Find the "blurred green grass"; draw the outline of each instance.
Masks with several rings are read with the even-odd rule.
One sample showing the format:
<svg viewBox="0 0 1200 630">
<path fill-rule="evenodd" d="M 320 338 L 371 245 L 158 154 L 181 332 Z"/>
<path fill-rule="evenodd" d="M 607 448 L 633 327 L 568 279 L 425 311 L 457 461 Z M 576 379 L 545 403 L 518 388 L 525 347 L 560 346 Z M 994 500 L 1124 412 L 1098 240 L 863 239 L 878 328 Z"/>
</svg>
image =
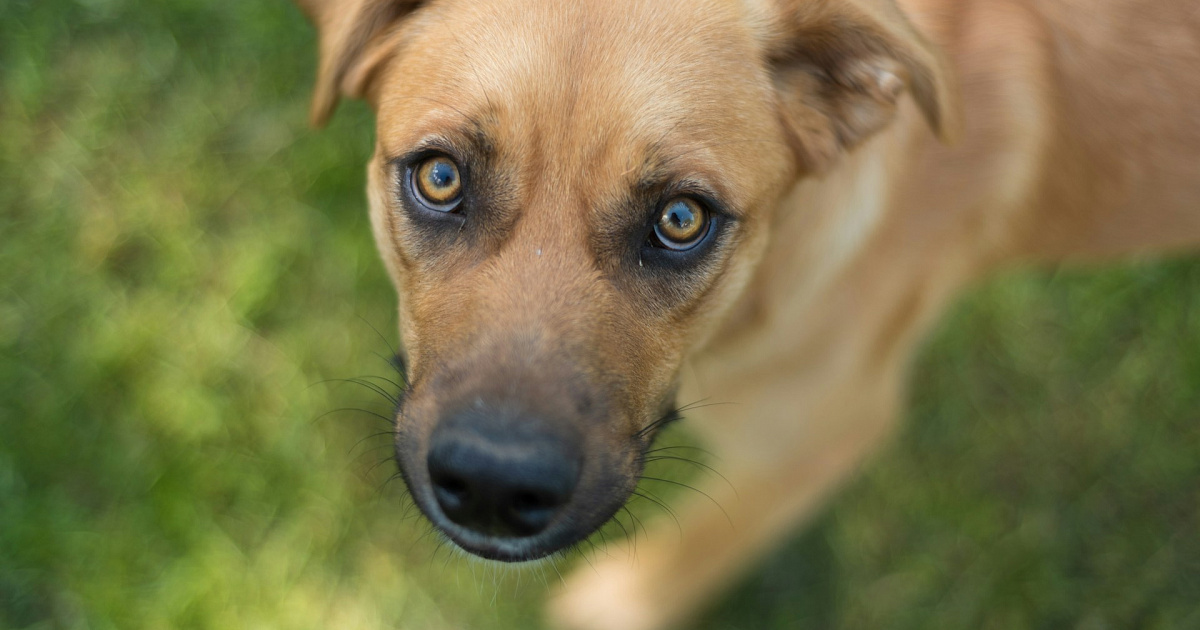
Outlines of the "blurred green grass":
<svg viewBox="0 0 1200 630">
<path fill-rule="evenodd" d="M 384 426 L 367 414 L 329 411 L 344 407 L 387 408 L 366 390 L 324 379 L 388 374 L 384 337 L 394 337 L 394 296 L 372 246 L 365 210 L 362 167 L 371 149 L 371 117 L 361 103 L 344 106 L 328 129 L 315 133 L 303 125 L 314 63 L 313 34 L 298 12 L 286 2 L 6 0 L 0 11 L 0 628 L 533 628 L 552 568 L 508 577 L 440 550 L 388 479 Z M 1084 272 L 1017 271 L 970 294 L 949 316 L 918 362 L 907 429 L 813 527 L 777 554 L 707 615 L 705 628 L 1200 628 L 1200 261 L 1185 259 Z"/>
</svg>

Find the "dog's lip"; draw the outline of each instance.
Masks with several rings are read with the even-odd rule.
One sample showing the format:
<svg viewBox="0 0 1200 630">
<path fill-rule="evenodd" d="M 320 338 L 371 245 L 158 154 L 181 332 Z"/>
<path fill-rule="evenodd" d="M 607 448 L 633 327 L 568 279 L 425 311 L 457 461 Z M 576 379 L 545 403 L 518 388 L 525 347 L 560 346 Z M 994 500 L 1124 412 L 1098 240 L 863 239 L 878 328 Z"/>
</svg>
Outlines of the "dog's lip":
<svg viewBox="0 0 1200 630">
<path fill-rule="evenodd" d="M 450 521 L 433 502 L 423 496 L 415 502 L 436 529 L 440 532 L 452 543 L 467 552 L 485 559 L 510 563 L 516 563 L 537 560 L 553 554 L 566 548 L 584 536 L 579 536 L 563 523 L 556 523 L 540 534 L 528 537 L 512 538 L 500 538 L 471 531 Z"/>
<path fill-rule="evenodd" d="M 496 538 L 478 534 L 447 523 L 435 522 L 434 524 L 450 542 L 471 554 L 489 560 L 514 563 L 537 560 L 548 556 L 565 547 L 548 543 L 551 539 L 544 535 L 526 538 Z"/>
</svg>

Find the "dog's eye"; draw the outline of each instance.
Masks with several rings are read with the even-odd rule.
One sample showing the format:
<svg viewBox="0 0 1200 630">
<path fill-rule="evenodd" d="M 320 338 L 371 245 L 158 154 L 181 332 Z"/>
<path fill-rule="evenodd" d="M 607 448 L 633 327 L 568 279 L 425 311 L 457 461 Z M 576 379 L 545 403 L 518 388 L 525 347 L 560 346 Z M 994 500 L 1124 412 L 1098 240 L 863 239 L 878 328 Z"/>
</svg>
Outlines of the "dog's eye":
<svg viewBox="0 0 1200 630">
<path fill-rule="evenodd" d="M 709 229 L 710 220 L 707 212 L 699 202 L 688 197 L 676 197 L 665 203 L 654 227 L 655 243 L 670 249 L 680 251 L 690 249 L 703 240 Z"/>
<path fill-rule="evenodd" d="M 462 184 L 460 172 L 456 164 L 446 156 L 432 156 L 420 162 L 412 172 L 414 193 L 418 200 L 429 208 L 444 212 L 450 212 L 456 208 L 462 196 Z"/>
</svg>

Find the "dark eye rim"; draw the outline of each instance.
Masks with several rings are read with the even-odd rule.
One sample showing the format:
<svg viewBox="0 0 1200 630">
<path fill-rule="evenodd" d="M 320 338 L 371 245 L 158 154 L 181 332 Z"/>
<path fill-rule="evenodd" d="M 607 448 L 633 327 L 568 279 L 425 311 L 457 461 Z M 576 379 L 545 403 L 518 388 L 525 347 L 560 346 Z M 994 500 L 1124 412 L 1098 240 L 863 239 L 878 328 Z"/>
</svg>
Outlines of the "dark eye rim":
<svg viewBox="0 0 1200 630">
<path fill-rule="evenodd" d="M 412 156 L 404 161 L 403 187 L 406 197 L 422 208 L 439 215 L 456 215 L 466 196 L 469 180 L 467 171 L 462 162 L 445 151 L 433 150 L 426 150 Z M 425 162 L 438 158 L 447 159 L 457 168 L 460 184 L 459 194 L 451 201 L 446 203 L 437 203 L 430 200 L 420 192 L 416 179 L 419 169 Z"/>
</svg>

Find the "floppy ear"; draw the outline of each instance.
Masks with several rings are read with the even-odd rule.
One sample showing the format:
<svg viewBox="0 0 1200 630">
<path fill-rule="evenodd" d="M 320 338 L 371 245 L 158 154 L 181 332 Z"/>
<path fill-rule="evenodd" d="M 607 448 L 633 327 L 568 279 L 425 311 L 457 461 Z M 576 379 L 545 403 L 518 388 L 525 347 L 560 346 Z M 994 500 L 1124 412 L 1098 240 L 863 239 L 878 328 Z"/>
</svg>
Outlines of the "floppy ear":
<svg viewBox="0 0 1200 630">
<path fill-rule="evenodd" d="M 959 114 L 952 72 L 940 51 L 920 34 L 892 0 L 771 0 L 775 10 L 767 48 L 783 119 L 793 137 L 793 143 L 801 159 L 810 170 L 820 171 L 842 152 L 853 148 L 887 125 L 894 116 L 897 103 L 905 91 L 911 94 L 931 129 L 945 142 L 953 142 L 958 132 Z"/>
<path fill-rule="evenodd" d="M 310 112 L 310 123 L 322 127 L 331 115 L 341 97 L 362 98 L 365 94 L 373 73 L 393 52 L 391 47 L 382 45 L 387 36 L 398 23 L 421 4 L 421 0 L 295 0 L 317 29 L 319 37 L 319 65 Z"/>
</svg>

